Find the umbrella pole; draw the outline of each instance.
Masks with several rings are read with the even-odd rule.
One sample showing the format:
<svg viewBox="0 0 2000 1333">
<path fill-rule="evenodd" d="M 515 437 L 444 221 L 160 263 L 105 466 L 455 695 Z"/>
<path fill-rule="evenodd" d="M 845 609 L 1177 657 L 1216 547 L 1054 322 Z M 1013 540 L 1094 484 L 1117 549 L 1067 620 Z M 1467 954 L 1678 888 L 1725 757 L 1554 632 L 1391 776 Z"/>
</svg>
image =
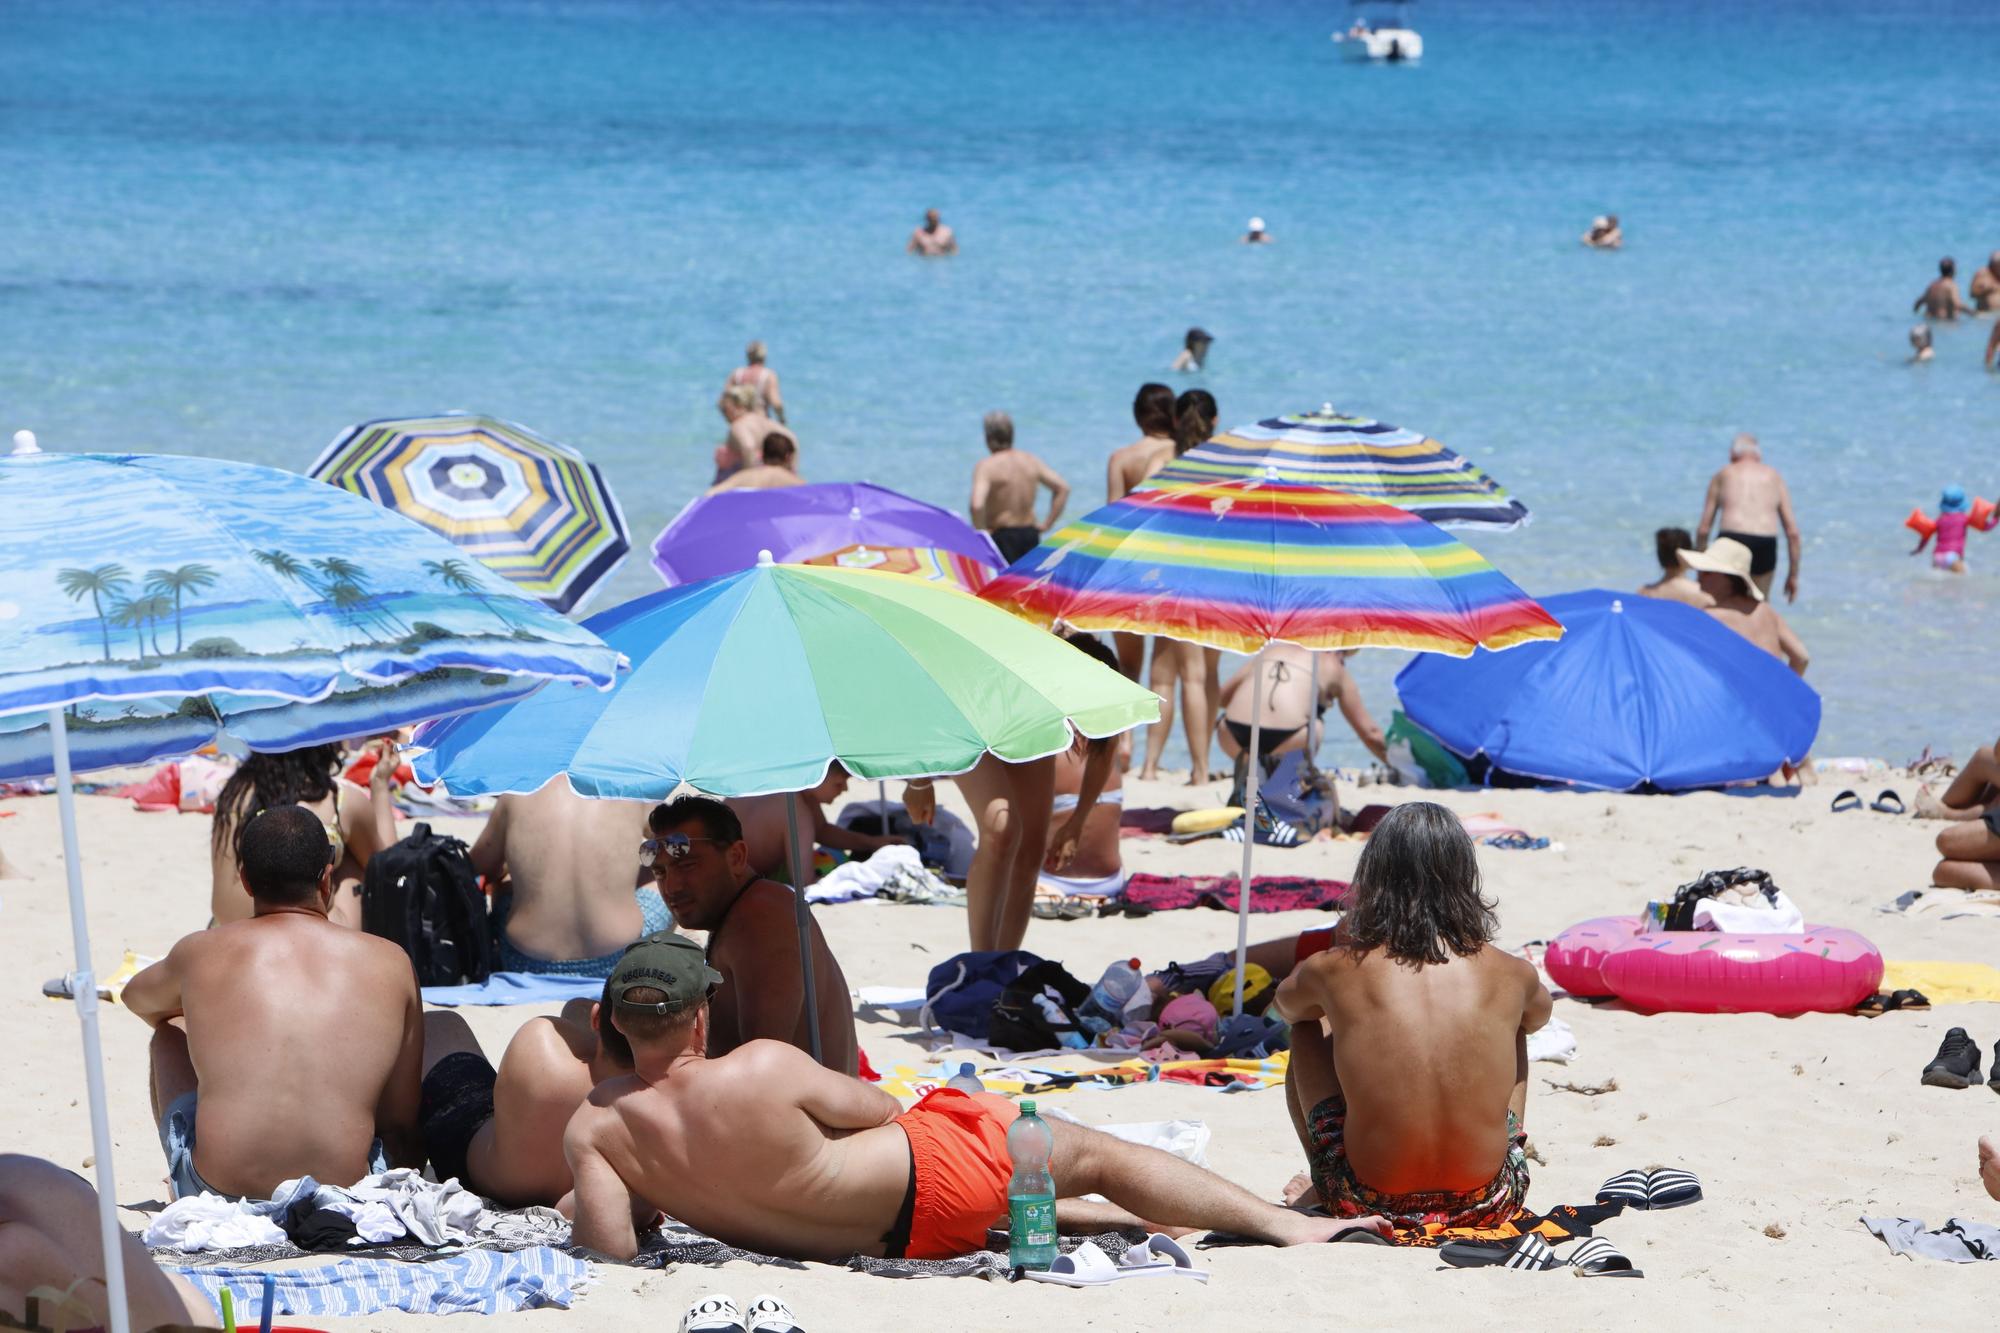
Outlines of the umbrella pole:
<svg viewBox="0 0 2000 1333">
<path fill-rule="evenodd" d="M 1250 739 L 1247 751 L 1243 857 L 1239 889 L 1238 930 L 1233 1016 L 1240 1017 L 1243 1010 L 1251 879 L 1259 787 L 1261 775 L 1260 742 L 1263 673 L 1253 655 L 1249 667 L 1253 672 L 1253 701 Z"/>
<path fill-rule="evenodd" d="M 130 1316 L 127 1301 L 122 1234 L 116 1215 L 116 1187 L 98 1015 L 99 1002 L 92 962 L 79 852 L 73 785 L 65 719 L 61 706 L 49 710 L 51 736 L 76 967 L 70 982 L 82 1030 L 93 1147 L 98 1190 L 99 1218 L 111 1333 L 129 1333 Z"/>
<path fill-rule="evenodd" d="M 807 875 L 810 865 L 810 854 L 801 846 L 797 811 L 801 795 L 794 793 L 787 798 L 788 839 L 804 989 L 804 1001 L 810 1052 L 816 1061 L 822 1057 L 814 971 L 810 913 L 806 890 Z"/>
<path fill-rule="evenodd" d="M 1308 717 L 1306 734 L 1307 740 L 1307 759 L 1309 768 L 1317 769 L 1319 750 L 1324 738 L 1323 714 L 1320 706 L 1319 671 L 1318 651 L 1309 653 L 1311 665 L 1309 705 L 1311 710 Z"/>
</svg>

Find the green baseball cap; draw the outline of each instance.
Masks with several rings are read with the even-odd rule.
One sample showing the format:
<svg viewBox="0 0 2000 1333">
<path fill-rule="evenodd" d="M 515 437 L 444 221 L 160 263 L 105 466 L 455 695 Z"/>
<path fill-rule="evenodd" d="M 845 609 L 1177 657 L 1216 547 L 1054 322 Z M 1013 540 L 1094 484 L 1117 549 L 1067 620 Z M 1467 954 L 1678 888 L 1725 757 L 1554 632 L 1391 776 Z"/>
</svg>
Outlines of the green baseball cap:
<svg viewBox="0 0 2000 1333">
<path fill-rule="evenodd" d="M 721 975 L 707 965 L 704 947 L 678 932 L 667 930 L 641 938 L 623 952 L 609 977 L 608 993 L 622 1009 L 665 1013 L 681 1010 L 706 998 L 722 980 Z M 646 987 L 664 992 L 666 1000 L 653 1003 L 635 1003 L 624 999 L 627 990 Z"/>
</svg>

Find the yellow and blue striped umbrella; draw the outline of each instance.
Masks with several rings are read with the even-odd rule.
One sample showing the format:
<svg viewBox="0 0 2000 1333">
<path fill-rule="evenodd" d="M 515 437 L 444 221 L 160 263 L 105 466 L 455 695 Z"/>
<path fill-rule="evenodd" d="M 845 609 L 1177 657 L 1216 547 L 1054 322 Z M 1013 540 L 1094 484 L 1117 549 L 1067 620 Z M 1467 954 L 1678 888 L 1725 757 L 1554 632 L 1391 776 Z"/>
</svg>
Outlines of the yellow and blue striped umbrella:
<svg viewBox="0 0 2000 1333">
<path fill-rule="evenodd" d="M 1370 419 L 1340 415 L 1328 404 L 1316 412 L 1285 415 L 1230 429 L 1188 452 L 1145 484 L 1150 487 L 1199 486 L 1232 479 L 1272 479 L 1284 484 L 1324 486 L 1400 508 L 1439 526 L 1509 530 L 1529 522 L 1528 509 L 1472 462 L 1423 434 Z"/>
<path fill-rule="evenodd" d="M 369 421 L 348 429 L 323 452 L 308 474 L 360 495 L 426 525 L 551 609 L 565 613 L 580 608 L 625 559 L 630 547 L 624 516 L 598 468 L 567 446 L 543 439 L 521 425 L 482 416 L 446 415 L 434 417 Z"/>
</svg>

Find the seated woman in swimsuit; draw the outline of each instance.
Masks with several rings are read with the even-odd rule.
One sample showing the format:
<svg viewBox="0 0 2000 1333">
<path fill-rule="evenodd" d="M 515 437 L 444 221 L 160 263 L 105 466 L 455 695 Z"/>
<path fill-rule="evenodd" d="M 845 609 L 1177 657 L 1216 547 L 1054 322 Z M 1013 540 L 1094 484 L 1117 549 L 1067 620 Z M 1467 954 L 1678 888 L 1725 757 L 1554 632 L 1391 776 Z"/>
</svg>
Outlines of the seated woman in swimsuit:
<svg viewBox="0 0 2000 1333">
<path fill-rule="evenodd" d="M 342 746 L 335 743 L 279 753 L 253 753 L 232 773 L 216 799 L 211 838 L 211 924 L 248 919 L 253 905 L 240 883 L 236 848 L 242 827 L 258 812 L 283 805 L 300 804 L 319 816 L 333 845 L 335 897 L 328 918 L 338 924 L 360 928 L 362 874 L 373 855 L 397 842 L 389 790 L 396 766 L 390 741 L 372 740 L 363 748 L 377 758 L 365 789 L 340 777 Z"/>
<path fill-rule="evenodd" d="M 1431 802 L 1399 805 L 1375 827 L 1357 866 L 1349 909 L 1328 949 L 1302 961 L 1278 988 L 1271 1011 L 1293 1025 L 1287 1096 L 1317 1196 L 1337 1216 L 1379 1213 L 1401 1227 L 1498 1225 L 1520 1211 L 1529 1182 L 1525 1156 L 1526 1036 L 1548 1022 L 1553 1002 L 1531 965 L 1489 943 L 1498 923 L 1481 891 L 1474 847 L 1455 814 Z"/>
<path fill-rule="evenodd" d="M 1263 694 L 1257 740 L 1267 771 L 1278 757 L 1302 748 L 1315 754 L 1324 732 L 1318 724 L 1327 708 L 1336 703 L 1358 739 L 1374 758 L 1386 762 L 1386 743 L 1382 729 L 1369 714 L 1357 684 L 1344 666 L 1353 651 L 1318 654 L 1319 693 L 1315 699 L 1312 688 L 1315 652 L 1286 643 L 1275 643 L 1262 650 L 1236 671 L 1222 689 L 1222 732 L 1218 739 L 1225 754 L 1236 761 L 1251 747 L 1254 671 L 1263 673 Z"/>
<path fill-rule="evenodd" d="M 1094 806 L 1082 812 L 1078 810 L 1088 756 L 1087 743 L 1080 735 L 1069 750 L 1055 757 L 1054 792 L 1046 857 L 1039 877 L 1039 892 L 1067 897 L 1115 897 L 1122 893 L 1126 875 L 1122 865 L 1119 830 L 1123 799 L 1121 766 L 1112 764 Z M 1074 631 L 1065 636 L 1068 642 L 1115 671 L 1118 664 L 1114 652 L 1094 635 Z"/>
<path fill-rule="evenodd" d="M 1950 821 L 1935 839 L 1941 859 L 1933 870 L 1933 886 L 1971 890 L 2000 889 L 2000 742 L 1977 749 L 1939 798 L 1926 787 L 1917 794 L 1914 813 L 1919 817 Z"/>
</svg>

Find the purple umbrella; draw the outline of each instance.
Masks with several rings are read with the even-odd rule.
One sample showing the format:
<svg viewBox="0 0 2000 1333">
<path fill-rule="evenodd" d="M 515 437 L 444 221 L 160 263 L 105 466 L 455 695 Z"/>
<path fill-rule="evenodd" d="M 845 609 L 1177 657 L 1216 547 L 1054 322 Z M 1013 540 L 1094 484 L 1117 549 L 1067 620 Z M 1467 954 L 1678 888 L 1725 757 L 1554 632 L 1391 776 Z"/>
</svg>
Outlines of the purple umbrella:
<svg viewBox="0 0 2000 1333">
<path fill-rule="evenodd" d="M 819 483 L 779 489 L 726 491 L 694 500 L 654 539 L 652 564 L 669 588 L 756 566 L 760 551 L 769 550 L 776 563 L 799 563 L 853 546 L 932 548 L 958 554 L 997 571 L 1006 564 L 988 536 L 949 511 L 870 483 Z"/>
</svg>

